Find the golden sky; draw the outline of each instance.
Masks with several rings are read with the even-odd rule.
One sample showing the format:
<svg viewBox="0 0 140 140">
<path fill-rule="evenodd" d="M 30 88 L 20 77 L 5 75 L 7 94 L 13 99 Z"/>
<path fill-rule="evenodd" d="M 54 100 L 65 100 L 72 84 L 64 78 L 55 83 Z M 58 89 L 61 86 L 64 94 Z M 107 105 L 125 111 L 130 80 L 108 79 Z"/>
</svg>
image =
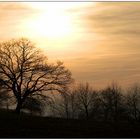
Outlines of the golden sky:
<svg viewBox="0 0 140 140">
<path fill-rule="evenodd" d="M 118 81 L 119 85 L 125 86 L 140 81 L 140 2 L 0 2 L 0 37 L 1 41 L 13 38 L 17 38 L 24 37 L 28 38 L 32 41 L 46 53 L 50 61 L 58 60 L 62 60 L 65 64 L 71 71 L 76 81 L 85 81 L 89 82 L 96 87 L 103 87 L 107 85 L 113 81 Z"/>
</svg>

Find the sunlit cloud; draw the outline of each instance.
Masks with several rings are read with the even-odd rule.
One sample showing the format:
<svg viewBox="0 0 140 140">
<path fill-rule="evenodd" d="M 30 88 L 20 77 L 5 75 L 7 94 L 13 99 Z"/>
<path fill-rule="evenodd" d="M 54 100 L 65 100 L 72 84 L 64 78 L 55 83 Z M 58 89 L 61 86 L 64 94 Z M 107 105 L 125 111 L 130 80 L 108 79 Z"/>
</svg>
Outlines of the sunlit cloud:
<svg viewBox="0 0 140 140">
<path fill-rule="evenodd" d="M 129 84 L 135 81 L 140 81 L 140 76 L 139 72 L 140 68 L 139 62 L 140 48 L 139 35 L 140 37 L 140 3 L 136 2 L 82 2 L 67 2 L 59 3 L 61 2 L 45 3 L 37 2 L 8 3 L 0 3 L 0 31 L 1 40 L 5 39 L 21 37 L 26 37 L 30 39 L 48 55 L 50 59 L 56 60 L 59 59 L 65 62 L 65 65 L 72 71 L 73 75 L 77 81 L 88 81 L 92 82 L 97 86 L 104 86 L 104 84 L 113 81 L 111 80 L 116 80 L 125 85 Z"/>
</svg>

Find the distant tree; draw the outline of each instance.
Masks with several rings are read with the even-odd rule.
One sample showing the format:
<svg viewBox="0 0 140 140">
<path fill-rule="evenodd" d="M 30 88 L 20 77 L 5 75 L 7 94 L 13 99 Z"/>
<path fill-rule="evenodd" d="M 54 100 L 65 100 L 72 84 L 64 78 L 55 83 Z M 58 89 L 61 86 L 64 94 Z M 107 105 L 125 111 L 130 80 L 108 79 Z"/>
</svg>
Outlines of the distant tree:
<svg viewBox="0 0 140 140">
<path fill-rule="evenodd" d="M 25 111 L 26 110 L 32 114 L 36 114 L 43 115 L 45 108 L 46 105 L 50 105 L 52 103 L 52 99 L 49 97 L 45 95 L 41 94 L 40 95 L 36 94 L 37 95 L 32 97 L 32 95 L 30 95 L 30 96 L 26 98 L 25 102 L 24 102 L 22 107 Z"/>
<path fill-rule="evenodd" d="M 128 101 L 126 101 L 128 109 L 128 112 L 129 116 L 137 121 L 138 120 L 140 120 L 140 86 L 137 84 L 134 85 L 130 88 L 129 89 L 127 92 L 126 99 Z"/>
<path fill-rule="evenodd" d="M 54 95 L 53 96 L 53 103 L 49 105 L 51 105 L 51 110 L 53 111 L 53 115 L 59 117 L 65 118 L 69 118 L 69 96 L 67 92 L 67 89 L 63 90 L 60 94 Z"/>
<path fill-rule="evenodd" d="M 78 102 L 77 93 L 76 89 L 72 89 L 74 90 L 69 91 L 69 100 L 70 108 L 70 112 L 71 118 L 77 118 L 78 116 L 79 110 L 78 106 L 79 106 Z"/>
<path fill-rule="evenodd" d="M 88 120 L 89 117 L 89 112 L 94 101 L 96 96 L 95 97 L 95 92 L 93 90 L 89 85 L 89 83 L 85 83 L 87 84 L 79 84 L 77 87 L 75 92 L 77 96 L 77 105 L 82 112 L 84 112 L 85 115 Z"/>
<path fill-rule="evenodd" d="M 64 93 L 61 94 L 62 99 L 61 97 L 62 102 L 61 100 L 61 105 L 64 111 L 65 116 L 68 120 L 70 114 L 69 107 L 69 97 L 68 90 L 65 90 Z"/>
<path fill-rule="evenodd" d="M 76 92 L 74 92 L 75 90 L 66 89 L 61 93 L 56 95 L 56 94 L 54 95 L 53 93 L 53 98 L 52 96 L 53 101 L 50 105 L 51 109 L 51 112 L 53 112 L 53 116 L 57 116 L 65 118 L 77 118 L 78 110 L 79 110 L 77 106 L 78 103 L 77 100 Z M 72 88 L 74 88 L 73 86 Z"/>
<path fill-rule="evenodd" d="M 122 109 L 123 105 L 122 106 L 123 101 L 122 103 L 123 99 L 123 96 L 121 92 L 121 88 L 115 83 L 112 83 L 112 85 L 107 87 L 107 88 L 101 91 L 101 99 L 104 112 L 104 119 L 106 120 L 111 119 L 109 120 L 113 119 L 114 121 L 118 120 L 118 118 Z"/>
<path fill-rule="evenodd" d="M 94 99 L 91 105 L 91 112 L 90 110 L 91 114 L 90 112 L 90 118 L 94 119 L 95 120 L 99 120 L 99 122 L 102 118 L 102 102 L 100 98 L 100 94 L 99 93 L 101 92 L 97 91 L 94 91 Z"/>
<path fill-rule="evenodd" d="M 9 109 L 9 104 L 8 99 L 9 101 L 10 96 L 7 90 L 3 89 L 0 89 L 0 108 L 7 107 L 5 108 Z"/>
<path fill-rule="evenodd" d="M 0 85 L 0 108 L 4 108 L 9 109 L 9 107 L 15 103 L 15 99 L 13 95 L 10 94 L 10 91 L 2 87 L 4 86 L 1 84 Z"/>
<path fill-rule="evenodd" d="M 11 91 L 15 97 L 17 102 L 16 111 L 18 114 L 22 108 L 22 106 L 26 99 L 31 95 L 32 95 L 32 97 L 38 93 L 38 95 L 42 95 L 42 92 L 45 91 L 54 90 L 58 92 L 61 92 L 66 86 L 72 82 L 71 73 L 68 69 L 66 69 L 62 62 L 57 62 L 57 64 L 48 64 L 46 56 L 42 53 L 27 39 L 21 39 L 17 40 L 13 40 L 5 42 L 0 43 L 0 84 L 2 84 L 4 88 Z"/>
<path fill-rule="evenodd" d="M 79 112 L 79 107 L 78 109 L 79 104 L 77 96 L 77 92 L 74 87 L 75 86 L 71 87 L 74 89 L 68 89 L 64 91 L 65 92 L 61 94 L 61 102 L 60 104 L 65 115 L 63 115 L 67 118 L 77 118 L 78 115 L 77 115 Z"/>
<path fill-rule="evenodd" d="M 32 114 L 38 113 L 41 114 L 43 109 L 43 106 L 41 101 L 35 98 L 31 98 L 33 97 L 29 98 L 31 97 L 27 97 L 25 101 L 22 106 L 22 109 L 24 109 L 28 111 Z"/>
</svg>

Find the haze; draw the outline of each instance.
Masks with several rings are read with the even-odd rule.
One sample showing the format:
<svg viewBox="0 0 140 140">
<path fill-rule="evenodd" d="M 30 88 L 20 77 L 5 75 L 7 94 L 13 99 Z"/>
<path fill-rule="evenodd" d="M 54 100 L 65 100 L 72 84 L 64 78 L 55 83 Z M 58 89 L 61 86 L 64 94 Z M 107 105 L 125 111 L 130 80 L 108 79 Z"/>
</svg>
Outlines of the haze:
<svg viewBox="0 0 140 140">
<path fill-rule="evenodd" d="M 18 38 L 25 37 L 30 39 L 38 47 L 44 51 L 47 55 L 50 61 L 62 60 L 65 64 L 71 71 L 76 81 L 81 82 L 90 82 L 93 86 L 98 87 L 103 87 L 107 85 L 113 81 L 117 81 L 121 86 L 127 86 L 133 83 L 140 81 L 140 43 L 139 39 L 140 35 L 140 2 L 68 2 L 16 2 L 0 2 L 0 37 L 1 41 L 6 40 L 13 38 Z"/>
</svg>

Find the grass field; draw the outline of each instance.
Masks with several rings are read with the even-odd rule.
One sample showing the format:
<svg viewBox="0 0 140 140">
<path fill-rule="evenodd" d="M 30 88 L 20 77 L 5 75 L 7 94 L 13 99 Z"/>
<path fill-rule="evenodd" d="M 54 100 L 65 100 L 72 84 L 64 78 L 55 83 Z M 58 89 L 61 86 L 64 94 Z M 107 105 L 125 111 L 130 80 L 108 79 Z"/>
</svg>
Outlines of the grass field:
<svg viewBox="0 0 140 140">
<path fill-rule="evenodd" d="M 26 114 L 22 114 L 18 115 L 15 112 L 11 111 L 0 110 L 0 138 L 140 138 L 140 123 L 135 123 L 119 122 L 115 123 L 107 122 L 97 122 L 89 120 L 76 120 L 70 119 L 52 118 L 44 117 L 30 116 Z"/>
</svg>

